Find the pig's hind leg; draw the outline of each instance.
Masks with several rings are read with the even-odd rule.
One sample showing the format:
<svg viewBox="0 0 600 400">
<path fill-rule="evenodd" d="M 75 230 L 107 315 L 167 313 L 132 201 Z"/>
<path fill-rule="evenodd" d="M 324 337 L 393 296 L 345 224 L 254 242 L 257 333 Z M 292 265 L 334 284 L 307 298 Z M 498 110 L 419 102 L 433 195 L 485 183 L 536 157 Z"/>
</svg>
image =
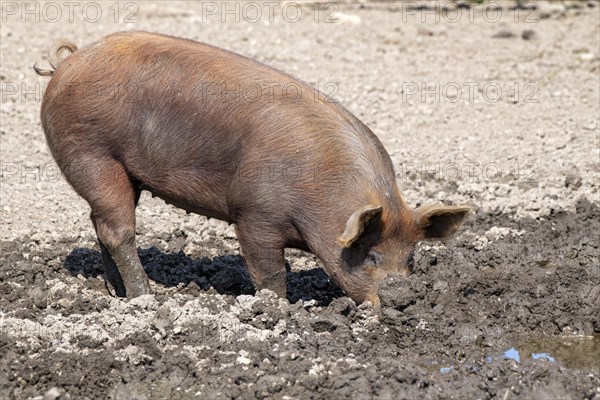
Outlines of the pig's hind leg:
<svg viewBox="0 0 600 400">
<path fill-rule="evenodd" d="M 151 292 L 148 278 L 142 266 L 138 256 L 135 241 L 135 209 L 139 196 L 139 191 L 132 183 L 124 167 L 117 161 L 111 158 L 88 160 L 85 167 L 76 169 L 76 176 L 66 176 L 79 194 L 88 201 L 91 208 L 91 218 L 97 233 L 102 254 L 105 277 L 109 289 L 114 295 L 131 298 Z"/>
<path fill-rule="evenodd" d="M 267 289 L 274 291 L 279 297 L 286 298 L 287 293 L 286 284 L 286 272 L 284 262 L 284 247 L 279 235 L 267 227 L 262 227 L 249 223 L 236 223 L 236 233 L 243 254 L 247 269 L 252 277 L 256 290 Z"/>
</svg>

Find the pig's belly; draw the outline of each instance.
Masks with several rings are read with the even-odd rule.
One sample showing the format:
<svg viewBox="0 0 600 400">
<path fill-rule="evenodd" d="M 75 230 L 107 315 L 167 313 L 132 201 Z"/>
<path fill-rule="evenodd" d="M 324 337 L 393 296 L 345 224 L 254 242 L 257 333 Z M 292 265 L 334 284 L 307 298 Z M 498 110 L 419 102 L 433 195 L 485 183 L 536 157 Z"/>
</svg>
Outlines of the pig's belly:
<svg viewBox="0 0 600 400">
<path fill-rule="evenodd" d="M 227 193 L 228 183 L 218 176 L 211 177 L 204 174 L 196 174 L 194 178 L 190 177 L 173 176 L 178 174 L 156 177 L 145 177 L 135 178 L 139 181 L 141 190 L 148 190 L 154 196 L 163 199 L 166 203 L 182 209 L 190 213 L 194 213 L 208 217 L 225 221 L 229 223 L 233 223 L 229 210 L 227 200 Z"/>
<path fill-rule="evenodd" d="M 189 213 L 193 213 L 205 216 L 209 218 L 215 218 L 230 223 L 234 222 L 227 211 L 216 207 L 211 207 L 196 199 L 190 199 L 170 196 L 148 188 L 143 188 L 152 192 L 152 195 L 160 198 L 168 204 L 184 210 Z"/>
</svg>

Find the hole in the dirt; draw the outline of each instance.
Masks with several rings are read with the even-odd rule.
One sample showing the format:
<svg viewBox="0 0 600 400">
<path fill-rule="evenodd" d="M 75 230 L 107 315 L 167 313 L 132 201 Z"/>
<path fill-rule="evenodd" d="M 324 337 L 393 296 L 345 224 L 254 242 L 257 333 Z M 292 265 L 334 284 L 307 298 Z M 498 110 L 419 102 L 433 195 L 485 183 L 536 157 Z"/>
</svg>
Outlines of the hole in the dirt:
<svg viewBox="0 0 600 400">
<path fill-rule="evenodd" d="M 155 247 L 144 249 L 138 249 L 138 254 L 146 272 L 151 280 L 168 287 L 176 287 L 183 284 L 187 292 L 195 293 L 199 290 L 206 291 L 212 289 L 221 294 L 233 295 L 254 294 L 255 290 L 250 277 L 244 265 L 243 258 L 238 255 L 225 255 L 212 258 L 204 257 L 197 259 L 191 258 L 181 251 L 177 253 L 166 253 Z M 333 299 L 344 296 L 343 292 L 328 276 L 320 267 L 309 270 L 287 271 L 287 299 L 292 303 L 302 300 L 316 300 L 318 306 L 327 306 Z M 100 252 L 85 248 L 76 248 L 66 257 L 63 266 L 74 275 L 82 275 L 87 278 L 95 278 L 103 275 L 102 258 Z"/>
</svg>

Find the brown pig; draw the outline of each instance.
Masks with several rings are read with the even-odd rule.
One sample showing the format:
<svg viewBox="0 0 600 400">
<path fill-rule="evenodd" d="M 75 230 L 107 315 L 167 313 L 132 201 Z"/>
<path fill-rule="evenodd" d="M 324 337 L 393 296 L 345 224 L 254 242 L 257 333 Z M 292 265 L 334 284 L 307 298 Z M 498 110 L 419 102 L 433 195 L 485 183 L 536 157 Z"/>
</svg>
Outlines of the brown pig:
<svg viewBox="0 0 600 400">
<path fill-rule="evenodd" d="M 151 292 L 149 282 L 137 254 L 135 242 L 135 209 L 143 189 L 182 209 L 234 224 L 248 270 L 257 289 L 267 288 L 286 296 L 285 247 L 312 251 L 322 262 L 327 273 L 357 304 L 368 300 L 378 305 L 377 285 L 388 273 L 410 274 L 414 246 L 420 240 L 445 238 L 457 231 L 470 207 L 463 206 L 424 206 L 412 211 L 400 194 L 390 156 L 372 131 L 337 102 L 286 74 L 232 52 L 190 40 L 146 32 L 134 31 L 112 34 L 82 49 L 68 41 L 60 41 L 50 50 L 51 70 L 34 69 L 41 75 L 52 75 L 43 99 L 41 118 L 48 146 L 70 185 L 89 203 L 102 254 L 106 281 L 113 295 L 133 297 Z M 62 60 L 58 55 L 65 50 L 70 54 Z"/>
</svg>

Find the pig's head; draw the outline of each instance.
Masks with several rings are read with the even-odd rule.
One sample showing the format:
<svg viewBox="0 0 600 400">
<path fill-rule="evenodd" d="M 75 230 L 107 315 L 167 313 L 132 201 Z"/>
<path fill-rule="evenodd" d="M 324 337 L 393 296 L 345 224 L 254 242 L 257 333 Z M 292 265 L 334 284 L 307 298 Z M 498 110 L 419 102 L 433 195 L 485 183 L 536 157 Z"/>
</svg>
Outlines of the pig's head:
<svg viewBox="0 0 600 400">
<path fill-rule="evenodd" d="M 414 249 L 418 242 L 424 240 L 443 240 L 453 235 L 460 227 L 471 208 L 467 206 L 438 206 L 428 205 L 422 206 L 413 211 L 406 206 L 400 207 L 400 211 L 392 212 L 379 205 L 367 205 L 358 209 L 349 217 L 344 231 L 338 240 L 342 248 L 341 259 L 344 276 L 340 283 L 348 295 L 358 302 L 370 301 L 376 306 L 380 305 L 377 290 L 380 282 L 389 274 L 399 274 L 406 277 L 412 273 Z"/>
</svg>

